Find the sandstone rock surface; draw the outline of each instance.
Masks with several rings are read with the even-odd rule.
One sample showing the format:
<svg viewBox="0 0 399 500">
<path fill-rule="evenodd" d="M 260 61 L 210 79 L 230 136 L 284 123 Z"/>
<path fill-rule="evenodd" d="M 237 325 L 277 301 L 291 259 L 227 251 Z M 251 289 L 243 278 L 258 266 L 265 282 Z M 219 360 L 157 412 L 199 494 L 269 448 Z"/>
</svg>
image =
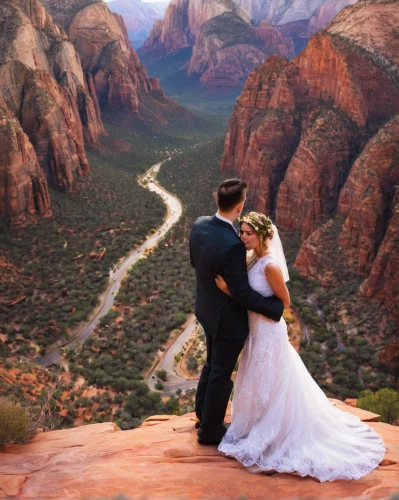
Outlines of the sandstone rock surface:
<svg viewBox="0 0 399 500">
<path fill-rule="evenodd" d="M 346 216 L 339 239 L 339 243 L 353 264 L 357 266 L 359 274 L 368 274 L 376 256 L 376 250 L 382 242 L 387 229 L 395 214 L 396 194 L 399 184 L 399 163 L 397 158 L 399 145 L 399 116 L 396 116 L 383 127 L 379 131 L 368 143 L 353 166 L 346 183 L 340 194 L 338 209 L 340 213 Z"/>
<path fill-rule="evenodd" d="M 16 222 L 24 218 L 25 214 L 33 214 L 37 212 L 44 216 L 51 215 L 49 195 L 46 178 L 39 164 L 33 147 L 15 115 L 7 109 L 4 102 L 0 98 L 0 215 L 9 217 Z"/>
<path fill-rule="evenodd" d="M 399 1 L 364 0 L 341 12 L 327 30 L 312 37 L 306 49 L 290 62 L 282 58 L 270 58 L 251 74 L 233 112 L 226 137 L 222 171 L 236 170 L 249 183 L 249 197 L 257 210 L 276 216 L 277 225 L 286 230 L 301 230 L 304 243 L 297 257 L 296 264 L 301 273 L 314 277 L 327 286 L 340 282 L 338 267 L 326 256 L 339 246 L 346 256 L 342 265 L 348 272 L 358 273 L 368 278 L 361 288 L 364 294 L 378 299 L 396 315 L 398 253 L 397 236 L 398 135 L 399 89 L 397 85 L 398 38 L 394 28 L 399 22 Z M 322 223 L 339 211 L 339 218 L 321 227 Z"/>
<path fill-rule="evenodd" d="M 250 24 L 250 19 L 245 11 L 233 0 L 172 0 L 169 5 L 166 11 L 164 20 L 156 23 L 150 36 L 144 45 L 144 53 L 150 53 L 155 57 L 160 57 L 180 50 L 189 46 L 193 46 L 202 25 L 211 19 L 227 12 L 231 12 Z"/>
<path fill-rule="evenodd" d="M 291 47 L 293 48 L 292 39 L 302 39 L 306 41 L 316 31 L 325 27 L 341 9 L 356 2 L 358 0 L 297 0 L 293 2 L 286 2 L 281 0 L 172 0 L 167 8 L 164 20 L 157 21 L 144 45 L 144 52 L 155 57 L 161 57 L 178 51 L 186 47 L 194 46 L 199 35 L 201 27 L 210 20 L 226 13 L 233 13 L 250 25 L 257 27 L 264 22 L 279 28 L 284 28 L 284 36 L 291 40 Z M 285 55 L 280 42 L 280 49 L 276 51 L 276 46 L 272 43 L 269 47 L 268 53 L 274 53 Z M 300 41 L 298 47 L 303 48 L 304 41 Z M 290 49 L 286 55 L 290 56 Z"/>
<path fill-rule="evenodd" d="M 122 17 L 118 14 L 113 14 L 105 2 L 88 2 L 79 9 L 79 0 L 70 0 L 70 10 L 71 14 L 67 16 L 68 21 L 64 21 L 70 41 L 76 49 L 81 59 L 83 70 L 91 75 L 100 106 L 121 110 L 126 116 L 139 113 L 139 105 L 151 93 L 162 101 L 166 101 L 157 79 L 149 78 L 145 69 L 130 44 L 128 34 Z M 53 5 L 55 9 L 55 1 Z"/>
<path fill-rule="evenodd" d="M 235 86 L 245 79 L 257 65 L 262 64 L 268 55 L 274 53 L 288 57 L 294 55 L 292 40 L 284 38 L 276 29 L 264 22 L 257 28 L 253 27 L 237 15 L 231 12 L 227 12 L 219 16 L 214 17 L 202 25 L 194 47 L 189 70 L 189 76 L 196 74 L 201 75 L 201 82 L 208 85 Z"/>
<path fill-rule="evenodd" d="M 39 0 L 6 0 L 0 4 L 0 93 L 4 106 L 20 123 L 22 130 L 18 134 L 21 154 L 24 159 L 31 158 L 25 165 L 27 171 L 34 171 L 33 164 L 38 161 L 41 167 L 42 175 L 32 174 L 33 189 L 36 193 L 36 207 L 42 215 L 50 215 L 47 182 L 53 187 L 67 191 L 71 190 L 74 178 L 90 171 L 84 150 L 84 139 L 93 146 L 97 146 L 99 138 L 104 132 L 96 96 L 83 73 L 79 57 L 62 28 L 57 25 Z M 35 212 L 32 200 L 25 203 L 19 193 L 15 199 L 13 209 L 2 210 L 2 214 L 12 216 Z M 13 183 L 24 187 L 28 198 L 27 180 L 21 169 L 13 169 Z M 10 145 L 4 145 L 4 150 L 15 150 L 14 134 L 8 134 L 3 128 L 2 141 L 10 141 Z M 6 202 L 2 197 L 1 202 L 6 205 L 10 203 L 9 196 Z M 28 138 L 23 137 L 22 129 Z"/>
<path fill-rule="evenodd" d="M 16 116 L 34 148 L 37 158 L 49 184 L 56 189 L 67 191 L 72 189 L 74 179 L 90 171 L 84 148 L 84 143 L 98 148 L 100 138 L 105 132 L 101 117 L 100 105 L 119 110 L 128 117 L 139 114 L 140 105 L 145 111 L 145 119 L 165 121 L 163 116 L 157 117 L 158 107 L 164 115 L 178 106 L 166 99 L 156 79 L 149 78 L 129 42 L 126 28 L 121 16 L 112 13 L 103 1 L 89 0 L 4 0 L 0 5 L 0 97 L 4 100 L 6 108 Z M 27 212 L 32 212 L 32 208 L 26 208 Z"/>
<path fill-rule="evenodd" d="M 264 20 L 274 25 L 284 25 L 310 19 L 324 4 L 329 3 L 329 0 L 297 0 L 294 2 L 287 2 L 283 0 L 235 0 L 249 15 L 255 24 L 259 24 Z M 330 0 L 330 2 L 337 3 L 338 7 L 342 8 L 349 4 L 344 0 Z M 325 28 L 326 24 L 321 27 Z"/>
<path fill-rule="evenodd" d="M 149 498 L 231 498 L 244 497 L 252 499 L 270 498 L 388 498 L 396 492 L 399 486 L 399 456 L 398 449 L 399 431 L 397 427 L 377 422 L 368 422 L 382 437 L 387 447 L 385 459 L 377 469 L 359 481 L 341 481 L 321 484 L 309 478 L 303 478 L 289 474 L 262 475 L 248 473 L 238 462 L 221 456 L 213 446 L 205 447 L 197 444 L 194 428 L 194 414 L 182 416 L 154 416 L 139 429 L 121 432 L 114 424 L 106 423 L 41 434 L 28 444 L 10 446 L 0 452 L 0 494 L 14 498 L 96 498 L 111 497 L 122 494 L 134 497 L 144 495 Z M 331 401 L 342 410 L 357 414 L 366 421 L 377 417 L 337 401 Z"/>
<path fill-rule="evenodd" d="M 312 37 L 305 51 L 290 63 L 280 60 L 280 70 L 275 82 L 276 68 L 267 60 L 263 70 L 256 69 L 249 79 L 237 104 L 230 122 L 222 164 L 222 170 L 237 169 L 250 184 L 250 195 L 259 191 L 260 160 L 268 177 L 268 159 L 276 157 L 277 142 L 273 140 L 273 130 L 268 130 L 264 144 L 255 156 L 252 141 L 261 134 L 264 126 L 277 111 L 281 117 L 275 127 L 280 127 L 285 122 L 287 113 L 299 117 L 295 123 L 295 132 L 283 137 L 285 142 L 300 137 L 299 147 L 294 157 L 294 149 L 290 146 L 288 158 L 279 163 L 278 171 L 274 175 L 278 180 L 271 190 L 264 192 L 255 205 L 257 209 L 277 214 L 277 222 L 285 229 L 301 229 L 305 238 L 313 231 L 322 218 L 331 214 L 336 209 L 340 190 L 344 184 L 356 153 L 351 146 L 354 142 L 357 148 L 363 148 L 367 140 L 367 130 L 378 130 L 379 124 L 392 118 L 399 110 L 399 92 L 390 74 L 390 70 L 373 63 L 367 55 L 345 38 L 345 31 L 338 37 L 328 32 Z M 382 11 L 397 18 L 399 14 L 395 4 L 379 4 Z M 391 26 L 387 25 L 384 39 L 388 45 L 392 31 Z M 288 199 L 293 201 L 292 209 L 286 205 Z M 367 11 L 364 15 L 365 22 L 369 23 Z M 359 18 L 359 9 L 357 4 L 356 13 Z"/>
<path fill-rule="evenodd" d="M 338 14 L 341 11 L 346 7 L 356 4 L 358 0 L 329 0 L 329 1 L 322 3 L 312 15 L 308 22 L 308 29 L 306 35 L 309 38 L 317 32 L 327 27 L 330 23 Z"/>
</svg>

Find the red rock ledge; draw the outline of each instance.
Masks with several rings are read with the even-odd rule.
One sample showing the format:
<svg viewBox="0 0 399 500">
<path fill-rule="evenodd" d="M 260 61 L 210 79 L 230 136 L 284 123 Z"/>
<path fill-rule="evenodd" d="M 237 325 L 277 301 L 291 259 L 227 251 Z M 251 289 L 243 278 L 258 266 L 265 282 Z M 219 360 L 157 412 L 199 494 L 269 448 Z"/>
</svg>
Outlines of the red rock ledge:
<svg viewBox="0 0 399 500">
<path fill-rule="evenodd" d="M 123 494 L 129 497 L 188 499 L 244 497 L 248 499 L 319 498 L 349 499 L 358 498 L 389 498 L 399 490 L 399 427 L 373 421 L 377 416 L 333 400 L 341 409 L 359 415 L 361 419 L 367 421 L 383 438 L 388 450 L 383 462 L 377 469 L 359 481 L 341 481 L 330 483 L 319 483 L 311 479 L 288 474 L 278 474 L 271 476 L 249 474 L 238 462 L 220 456 L 215 447 L 205 447 L 197 444 L 192 414 L 181 416 L 157 416 L 149 418 L 140 429 L 122 432 L 112 423 L 95 424 L 71 429 L 40 434 L 30 444 L 10 446 L 0 451 L 0 497 L 31 498 L 105 498 Z"/>
</svg>

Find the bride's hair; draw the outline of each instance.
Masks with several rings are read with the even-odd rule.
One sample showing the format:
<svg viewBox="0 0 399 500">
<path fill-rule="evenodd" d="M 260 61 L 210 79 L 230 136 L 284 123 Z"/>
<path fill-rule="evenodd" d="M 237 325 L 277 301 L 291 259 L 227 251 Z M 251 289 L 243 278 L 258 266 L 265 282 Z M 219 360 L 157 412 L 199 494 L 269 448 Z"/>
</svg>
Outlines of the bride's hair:
<svg viewBox="0 0 399 500">
<path fill-rule="evenodd" d="M 255 212 L 251 212 L 238 218 L 240 225 L 244 223 L 248 224 L 254 231 L 259 238 L 262 250 L 266 250 L 268 248 L 268 244 L 269 240 L 273 238 L 274 232 L 273 228 L 273 224 L 270 218 L 265 215 L 261 213 Z"/>
</svg>

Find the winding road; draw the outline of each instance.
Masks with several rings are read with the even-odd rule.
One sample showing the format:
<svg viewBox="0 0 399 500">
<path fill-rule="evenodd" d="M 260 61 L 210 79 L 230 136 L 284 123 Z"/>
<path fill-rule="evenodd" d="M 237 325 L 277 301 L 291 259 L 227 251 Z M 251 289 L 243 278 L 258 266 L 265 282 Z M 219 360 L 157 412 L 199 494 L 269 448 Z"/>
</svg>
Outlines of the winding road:
<svg viewBox="0 0 399 500">
<path fill-rule="evenodd" d="M 154 374 L 158 370 L 162 369 L 166 371 L 168 375 L 166 382 L 162 382 L 164 389 L 160 391 L 162 396 L 170 396 L 174 395 L 178 389 L 184 390 L 196 388 L 198 384 L 198 380 L 188 380 L 179 376 L 175 372 L 176 363 L 175 358 L 181 351 L 183 347 L 190 339 L 194 335 L 196 327 L 196 319 L 194 315 L 190 315 L 187 326 L 184 330 L 167 349 L 160 360 L 153 367 L 147 377 L 146 381 L 152 390 L 156 390 L 155 386 L 157 379 Z"/>
<path fill-rule="evenodd" d="M 163 200 L 167 207 L 167 215 L 163 224 L 141 246 L 136 248 L 110 272 L 110 281 L 107 289 L 101 298 L 101 303 L 93 317 L 85 327 L 71 340 L 55 347 L 41 357 L 34 360 L 39 364 L 46 367 L 58 361 L 63 354 L 63 350 L 68 347 L 77 347 L 89 337 L 101 319 L 113 306 L 122 281 L 128 270 L 140 259 L 144 256 L 146 251 L 154 248 L 176 222 L 180 219 L 183 209 L 182 205 L 178 198 L 174 196 L 156 183 L 156 176 L 160 169 L 162 163 L 158 163 L 150 168 L 144 175 L 139 178 L 139 184 L 149 190 L 158 194 Z M 194 332 L 195 321 L 193 326 L 189 325 L 168 349 L 161 361 L 162 367 L 172 369 L 174 357 Z M 174 393 L 179 388 L 183 389 L 195 387 L 192 380 L 190 384 L 185 379 L 175 376 L 171 373 L 168 387 L 166 392 Z M 156 369 L 161 368 L 158 363 Z"/>
</svg>

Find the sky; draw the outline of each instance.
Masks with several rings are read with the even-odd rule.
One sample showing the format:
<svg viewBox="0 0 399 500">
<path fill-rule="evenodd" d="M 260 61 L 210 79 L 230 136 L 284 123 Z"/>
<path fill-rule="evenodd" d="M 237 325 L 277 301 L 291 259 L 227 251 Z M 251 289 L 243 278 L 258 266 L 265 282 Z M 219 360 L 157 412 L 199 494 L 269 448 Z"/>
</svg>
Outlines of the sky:
<svg viewBox="0 0 399 500">
<path fill-rule="evenodd" d="M 159 0 L 141 0 L 146 3 L 151 3 L 159 1 Z M 105 2 L 110 2 L 113 0 L 105 0 Z M 160 0 L 162 1 L 169 1 L 167 0 Z"/>
</svg>

